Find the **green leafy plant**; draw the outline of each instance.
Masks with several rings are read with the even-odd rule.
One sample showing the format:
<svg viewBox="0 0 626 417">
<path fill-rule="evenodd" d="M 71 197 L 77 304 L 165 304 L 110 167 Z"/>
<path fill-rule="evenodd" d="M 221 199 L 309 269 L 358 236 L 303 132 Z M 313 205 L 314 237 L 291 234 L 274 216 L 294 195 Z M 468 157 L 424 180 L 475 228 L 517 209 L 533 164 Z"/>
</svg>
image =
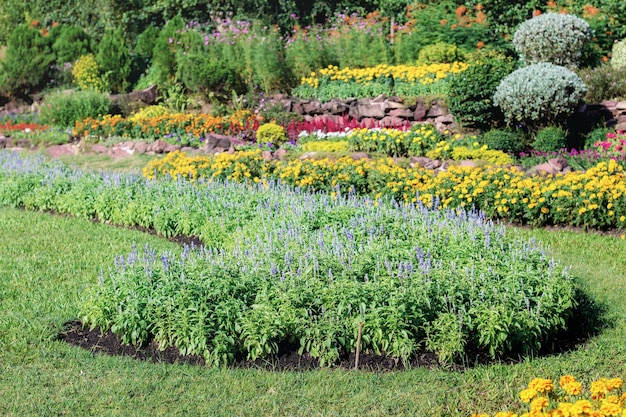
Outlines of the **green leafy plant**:
<svg viewBox="0 0 626 417">
<path fill-rule="evenodd" d="M 98 46 L 98 52 L 96 56 L 96 60 L 100 69 L 104 83 L 109 91 L 115 93 L 119 93 L 126 92 L 131 84 L 129 80 L 132 70 L 132 60 L 129 49 L 124 34 L 120 28 L 114 30 L 110 30 L 105 33 Z"/>
<path fill-rule="evenodd" d="M 579 75 L 588 88 L 588 90 L 585 96 L 585 101 L 589 103 L 600 103 L 605 100 L 619 99 L 626 98 L 626 67 L 616 67 L 612 65 L 603 64 L 596 67 L 590 68 L 585 68 L 578 71 Z"/>
<path fill-rule="evenodd" d="M 23 98 L 29 94 L 42 88 L 50 81 L 51 71 L 51 65 L 55 59 L 47 39 L 36 29 L 23 23 L 13 31 L 8 42 L 5 58 L 0 67 L 0 92 L 14 98 Z"/>
<path fill-rule="evenodd" d="M 520 131 L 501 129 L 492 129 L 482 134 L 481 141 L 488 146 L 489 149 L 493 149 L 515 154 L 521 151 L 525 148 L 525 143 L 524 136 Z"/>
<path fill-rule="evenodd" d="M 567 147 L 567 134 L 561 127 L 555 126 L 548 126 L 538 131 L 533 144 L 533 148 L 538 151 L 545 152 L 557 151 L 558 150 Z"/>
<path fill-rule="evenodd" d="M 75 123 L 89 117 L 96 117 L 108 114 L 111 107 L 111 101 L 108 95 L 92 91 L 78 91 L 72 93 L 58 92 L 52 93 L 46 96 L 41 107 L 40 116 L 40 120 L 44 123 L 51 125 L 65 127 L 73 127 Z"/>
<path fill-rule="evenodd" d="M 500 124 L 503 120 L 502 112 L 493 104 L 493 96 L 500 82 L 514 70 L 515 63 L 508 59 L 500 57 L 480 61 L 470 65 L 468 69 L 452 77 L 449 83 L 447 101 L 450 111 L 463 126 L 479 128 L 484 128 Z"/>
<path fill-rule="evenodd" d="M 456 45 L 443 42 L 438 42 L 423 48 L 419 51 L 417 63 L 420 64 L 446 63 L 461 62 L 465 62 L 465 55 Z"/>
</svg>

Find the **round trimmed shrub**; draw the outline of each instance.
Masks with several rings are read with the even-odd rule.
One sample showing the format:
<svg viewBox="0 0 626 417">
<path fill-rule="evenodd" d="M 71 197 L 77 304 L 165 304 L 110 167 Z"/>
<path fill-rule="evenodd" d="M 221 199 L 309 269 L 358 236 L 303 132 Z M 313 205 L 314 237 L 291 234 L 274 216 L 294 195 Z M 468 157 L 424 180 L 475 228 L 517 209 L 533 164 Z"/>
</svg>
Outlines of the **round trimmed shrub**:
<svg viewBox="0 0 626 417">
<path fill-rule="evenodd" d="M 557 151 L 566 147 L 567 143 L 567 134 L 563 129 L 557 126 L 550 126 L 540 130 L 537 134 L 533 143 L 533 148 L 538 151 L 549 152 Z"/>
<path fill-rule="evenodd" d="M 449 82 L 448 99 L 449 110 L 463 126 L 483 129 L 500 123 L 503 119 L 502 113 L 493 103 L 492 98 L 501 80 L 513 71 L 514 63 L 504 58 L 492 58 L 472 65 L 466 70 L 453 76 Z"/>
<path fill-rule="evenodd" d="M 542 127 L 561 124 L 577 107 L 582 101 L 587 91 L 587 87 L 578 75 L 566 68 L 548 63 L 541 63 L 528 66 L 515 71 L 503 79 L 497 88 L 493 98 L 494 104 L 500 107 L 508 124 L 520 125 L 530 131 L 536 131 Z"/>
<path fill-rule="evenodd" d="M 259 127 L 256 133 L 256 138 L 258 143 L 272 143 L 273 145 L 280 146 L 287 138 L 285 131 L 283 127 L 274 123 L 266 123 Z"/>
<path fill-rule="evenodd" d="M 620 69 L 626 67 L 626 38 L 614 44 L 612 50 L 612 57 L 610 62 L 612 67 Z"/>
<path fill-rule="evenodd" d="M 577 68 L 586 46 L 592 40 L 592 32 L 590 26 L 585 20 L 572 15 L 553 13 L 548 13 L 537 16 L 522 23 L 514 34 L 513 41 L 514 47 L 526 64 L 533 64 L 547 62 L 571 68 Z"/>
</svg>

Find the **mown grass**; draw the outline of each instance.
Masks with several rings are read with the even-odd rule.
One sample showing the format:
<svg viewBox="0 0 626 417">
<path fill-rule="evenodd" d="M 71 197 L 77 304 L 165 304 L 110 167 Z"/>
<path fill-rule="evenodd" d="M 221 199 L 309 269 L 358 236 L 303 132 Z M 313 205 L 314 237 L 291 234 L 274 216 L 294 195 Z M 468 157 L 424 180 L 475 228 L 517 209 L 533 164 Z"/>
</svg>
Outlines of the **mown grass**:
<svg viewBox="0 0 626 417">
<path fill-rule="evenodd" d="M 619 238 L 570 232 L 520 231 L 550 244 L 558 260 L 572 265 L 581 287 L 593 300 L 605 307 L 610 326 L 572 352 L 554 356 L 526 360 L 514 365 L 497 364 L 456 372 L 439 369 L 414 369 L 409 371 L 380 373 L 342 370 L 322 370 L 310 372 L 271 372 L 256 370 L 211 369 L 182 365 L 151 364 L 126 358 L 95 355 L 55 339 L 66 321 L 76 318 L 78 301 L 84 288 L 97 282 L 99 272 L 112 266 L 116 254 L 129 252 L 134 241 L 141 248 L 147 241 L 158 248 L 178 250 L 176 245 L 153 236 L 80 220 L 0 208 L 0 399 L 0 416 L 84 415 L 154 416 L 161 415 L 256 416 L 466 416 L 479 411 L 492 412 L 509 407 L 519 409 L 518 393 L 533 376 L 554 378 L 570 372 L 586 382 L 599 377 L 626 377 L 626 326 L 624 322 L 626 303 L 626 241 Z"/>
</svg>

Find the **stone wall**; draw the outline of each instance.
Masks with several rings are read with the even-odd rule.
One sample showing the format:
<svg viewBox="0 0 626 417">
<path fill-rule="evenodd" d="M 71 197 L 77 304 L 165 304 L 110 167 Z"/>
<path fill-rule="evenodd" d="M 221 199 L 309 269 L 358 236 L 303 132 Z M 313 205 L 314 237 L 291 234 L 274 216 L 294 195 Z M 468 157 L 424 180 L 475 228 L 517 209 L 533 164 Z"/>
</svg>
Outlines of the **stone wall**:
<svg viewBox="0 0 626 417">
<path fill-rule="evenodd" d="M 347 116 L 369 125 L 392 126 L 427 122 L 432 124 L 440 131 L 448 130 L 452 131 L 455 127 L 453 117 L 447 109 L 442 101 L 437 99 L 427 102 L 419 98 L 414 102 L 405 102 L 399 97 L 386 97 L 382 95 L 372 99 L 335 99 L 323 103 L 316 100 L 295 98 L 279 95 L 268 99 L 265 105 L 282 105 L 286 111 L 295 113 L 302 116 L 307 120 L 324 117 L 335 117 L 339 118 Z"/>
</svg>

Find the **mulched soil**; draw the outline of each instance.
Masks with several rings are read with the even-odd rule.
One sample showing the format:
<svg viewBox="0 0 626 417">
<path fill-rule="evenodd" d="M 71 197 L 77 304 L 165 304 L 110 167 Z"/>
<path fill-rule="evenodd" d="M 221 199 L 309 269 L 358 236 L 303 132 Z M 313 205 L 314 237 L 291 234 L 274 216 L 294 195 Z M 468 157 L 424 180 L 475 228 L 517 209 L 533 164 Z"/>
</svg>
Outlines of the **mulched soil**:
<svg viewBox="0 0 626 417">
<path fill-rule="evenodd" d="M 150 341 L 141 346 L 124 345 L 112 331 L 103 332 L 98 327 L 91 329 L 84 327 L 80 321 L 71 321 L 65 324 L 65 329 L 58 335 L 58 339 L 90 351 L 95 354 L 103 354 L 111 356 L 127 356 L 139 360 L 170 364 L 187 364 L 201 366 L 206 365 L 203 358 L 195 355 L 181 355 L 177 348 L 171 347 L 160 350 L 156 342 Z M 489 363 L 512 364 L 525 360 L 521 357 L 511 357 L 494 360 L 484 351 L 469 352 L 463 361 L 444 366 L 440 365 L 436 356 L 433 352 L 422 351 L 412 357 L 408 364 L 396 358 L 372 353 L 361 353 L 359 360 L 359 369 L 369 371 L 397 371 L 420 367 L 432 369 L 443 369 L 451 371 L 460 371 Z M 306 353 L 302 355 L 298 354 L 296 346 L 280 346 L 278 355 L 253 361 L 239 358 L 231 366 L 232 368 L 249 369 L 259 369 L 271 371 L 308 371 L 320 368 L 319 361 Z M 586 340 L 589 335 L 571 334 L 557 335 L 549 345 L 557 347 L 551 352 L 543 352 L 542 356 L 563 353 L 576 348 Z M 333 366 L 344 369 L 354 369 L 356 354 L 352 353 L 341 355 L 338 363 Z"/>
</svg>

